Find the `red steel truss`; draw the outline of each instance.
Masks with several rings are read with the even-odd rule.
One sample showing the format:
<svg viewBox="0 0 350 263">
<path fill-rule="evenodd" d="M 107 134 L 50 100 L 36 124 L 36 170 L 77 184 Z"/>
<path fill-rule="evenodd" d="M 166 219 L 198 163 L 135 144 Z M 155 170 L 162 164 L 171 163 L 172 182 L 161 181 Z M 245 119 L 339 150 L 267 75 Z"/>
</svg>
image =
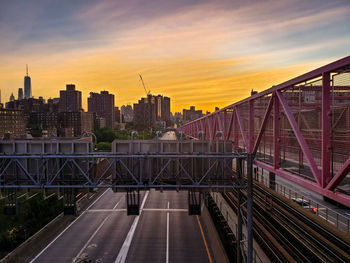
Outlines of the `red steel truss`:
<svg viewBox="0 0 350 263">
<path fill-rule="evenodd" d="M 177 129 L 194 138 L 202 138 L 208 140 L 234 140 L 234 151 L 240 148 L 255 155 L 254 164 L 259 167 L 300 185 L 310 190 L 350 207 L 350 56 L 348 56 L 254 95 L 182 126 Z"/>
</svg>

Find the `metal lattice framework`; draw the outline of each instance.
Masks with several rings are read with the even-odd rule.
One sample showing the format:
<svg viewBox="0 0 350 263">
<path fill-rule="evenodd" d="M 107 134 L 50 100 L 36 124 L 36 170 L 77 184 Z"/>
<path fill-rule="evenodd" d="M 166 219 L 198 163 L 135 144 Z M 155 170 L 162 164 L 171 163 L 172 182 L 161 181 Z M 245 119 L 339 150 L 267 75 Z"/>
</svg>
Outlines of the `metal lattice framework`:
<svg viewBox="0 0 350 263">
<path fill-rule="evenodd" d="M 213 154 L 126 154 L 100 153 L 92 153 L 90 154 L 22 154 L 0 155 L 0 188 L 112 188 L 116 190 L 145 189 L 153 188 L 182 190 L 187 189 L 195 189 L 201 191 L 222 191 L 229 188 L 245 188 L 238 180 L 236 174 L 232 172 L 233 159 L 245 159 L 247 154 L 235 154 L 231 153 Z"/>
<path fill-rule="evenodd" d="M 300 185 L 310 190 L 350 207 L 350 194 L 346 186 L 350 181 L 349 175 L 350 171 L 350 56 L 348 56 L 264 91 L 186 124 L 178 129 L 187 135 L 196 138 L 200 137 L 210 141 L 221 139 L 216 136 L 218 131 L 222 132 L 224 140 L 233 140 L 235 150 L 241 147 L 255 156 L 254 165 Z"/>
</svg>

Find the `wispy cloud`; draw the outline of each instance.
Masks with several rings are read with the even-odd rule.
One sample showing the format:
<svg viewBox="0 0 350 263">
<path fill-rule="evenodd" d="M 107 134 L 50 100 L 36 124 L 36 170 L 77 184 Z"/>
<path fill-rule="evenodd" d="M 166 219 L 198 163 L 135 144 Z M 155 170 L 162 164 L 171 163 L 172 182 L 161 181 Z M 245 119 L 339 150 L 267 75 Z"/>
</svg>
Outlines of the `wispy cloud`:
<svg viewBox="0 0 350 263">
<path fill-rule="evenodd" d="M 261 90 L 324 63 L 349 54 L 350 34 L 350 1 L 308 1 L 294 0 L 280 1 L 276 0 L 260 1 L 134 1 L 75 1 L 71 3 L 59 1 L 36 1 L 32 2 L 10 3 L 0 2 L 0 35 L 3 36 L 0 41 L 0 87 L 5 98 L 23 86 L 24 65 L 29 62 L 33 85 L 33 94 L 48 97 L 58 96 L 58 90 L 64 88 L 65 83 L 72 82 L 88 96 L 88 91 L 110 90 L 116 94 L 116 105 L 135 102 L 144 94 L 138 79 L 138 73 L 144 74 L 146 82 L 152 92 L 171 96 L 173 110 L 178 110 L 183 106 L 195 104 L 210 110 L 215 106 L 223 106 L 249 95 L 251 88 Z"/>
</svg>

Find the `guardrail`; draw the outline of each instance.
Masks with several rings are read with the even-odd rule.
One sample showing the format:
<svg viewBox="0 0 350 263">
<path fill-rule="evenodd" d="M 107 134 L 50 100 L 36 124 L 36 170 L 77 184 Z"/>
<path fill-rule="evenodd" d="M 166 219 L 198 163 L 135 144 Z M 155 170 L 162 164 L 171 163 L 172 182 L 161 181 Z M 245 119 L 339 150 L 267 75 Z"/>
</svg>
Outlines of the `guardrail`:
<svg viewBox="0 0 350 263">
<path fill-rule="evenodd" d="M 305 209 L 312 210 L 312 208 L 316 208 L 314 214 L 321 218 L 327 222 L 333 225 L 346 234 L 350 234 L 350 218 L 338 213 L 332 209 L 315 201 L 310 198 L 303 195 L 293 190 L 282 184 L 275 183 L 275 191 L 287 198 L 292 200 L 293 198 L 295 199 L 300 198 L 302 203 L 308 202 L 308 206 L 310 206 Z M 264 176 L 260 176 L 261 180 L 259 182 L 263 183 L 265 186 L 269 187 L 270 183 L 269 179 Z"/>
</svg>

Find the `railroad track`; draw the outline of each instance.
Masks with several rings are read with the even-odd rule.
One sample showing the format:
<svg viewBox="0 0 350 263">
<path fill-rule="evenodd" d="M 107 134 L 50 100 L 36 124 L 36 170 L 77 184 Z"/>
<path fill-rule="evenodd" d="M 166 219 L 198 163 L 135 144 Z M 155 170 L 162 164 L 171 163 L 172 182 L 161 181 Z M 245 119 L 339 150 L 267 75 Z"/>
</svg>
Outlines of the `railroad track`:
<svg viewBox="0 0 350 263">
<path fill-rule="evenodd" d="M 275 193 L 258 183 L 254 183 L 254 216 L 253 220 L 254 228 L 254 235 L 256 240 L 265 252 L 270 258 L 272 262 L 350 262 L 350 242 L 341 238 L 328 229 L 313 220 L 307 215 L 305 211 L 302 212 L 298 209 L 277 197 Z M 234 192 L 223 194 L 227 202 L 230 204 L 234 211 L 237 211 L 237 199 Z M 244 190 L 242 193 L 244 202 L 246 198 Z M 246 213 L 245 208 L 242 213 Z"/>
<path fill-rule="evenodd" d="M 269 258 L 270 258 L 272 262 L 293 262 L 293 257 L 288 253 L 284 247 L 276 237 L 275 235 L 272 235 L 273 231 L 273 226 L 269 222 L 265 220 L 260 219 L 264 217 L 258 212 L 254 210 L 253 225 L 253 231 L 254 237 L 256 241 L 264 251 Z M 234 193 L 226 193 L 222 195 L 228 203 L 233 209 L 237 214 L 237 199 Z M 247 208 L 243 207 L 243 212 L 246 216 L 246 209 Z M 245 199 L 245 197 L 242 198 Z"/>
</svg>

